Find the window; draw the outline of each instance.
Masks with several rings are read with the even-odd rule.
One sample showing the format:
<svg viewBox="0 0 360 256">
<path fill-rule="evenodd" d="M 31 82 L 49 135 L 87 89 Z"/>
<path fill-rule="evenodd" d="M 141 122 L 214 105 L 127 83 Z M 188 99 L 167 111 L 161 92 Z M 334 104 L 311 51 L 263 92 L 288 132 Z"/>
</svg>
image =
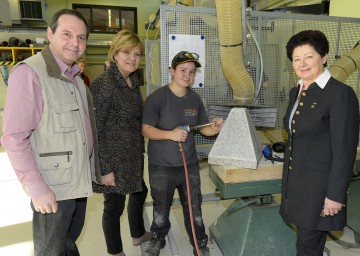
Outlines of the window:
<svg viewBox="0 0 360 256">
<path fill-rule="evenodd" d="M 104 6 L 96 5 L 91 5 L 73 4 L 73 8 L 80 12 L 85 18 L 87 20 L 90 27 L 90 32 L 95 33 L 116 33 L 119 31 L 125 29 L 137 33 L 137 7 Z"/>
<path fill-rule="evenodd" d="M 46 18 L 45 11 L 46 9 L 44 0 L 19 0 L 20 18 L 21 20 L 38 21 L 45 21 L 45 16 Z"/>
</svg>

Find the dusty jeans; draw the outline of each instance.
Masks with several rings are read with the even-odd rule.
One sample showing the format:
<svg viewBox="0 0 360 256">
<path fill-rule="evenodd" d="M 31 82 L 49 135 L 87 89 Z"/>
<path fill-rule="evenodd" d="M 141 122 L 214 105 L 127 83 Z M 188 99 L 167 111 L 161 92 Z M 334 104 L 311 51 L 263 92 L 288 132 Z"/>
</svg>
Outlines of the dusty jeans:
<svg viewBox="0 0 360 256">
<path fill-rule="evenodd" d="M 170 228 L 169 213 L 172 203 L 175 190 L 177 188 L 183 210 L 185 226 L 189 237 L 190 242 L 194 247 L 190 218 L 187 198 L 186 181 L 185 175 L 183 167 L 168 167 L 149 165 L 149 176 L 151 191 L 151 195 L 154 201 L 153 210 L 153 221 L 151 227 L 151 231 L 155 233 L 157 237 L 162 238 L 166 236 Z M 202 196 L 200 188 L 200 180 L 199 167 L 198 163 L 196 163 L 188 166 L 191 199 L 193 208 L 192 210 L 197 240 L 200 247 L 206 246 L 208 239 L 207 235 L 205 233 L 205 228 L 203 223 L 201 206 L 202 202 Z"/>
</svg>

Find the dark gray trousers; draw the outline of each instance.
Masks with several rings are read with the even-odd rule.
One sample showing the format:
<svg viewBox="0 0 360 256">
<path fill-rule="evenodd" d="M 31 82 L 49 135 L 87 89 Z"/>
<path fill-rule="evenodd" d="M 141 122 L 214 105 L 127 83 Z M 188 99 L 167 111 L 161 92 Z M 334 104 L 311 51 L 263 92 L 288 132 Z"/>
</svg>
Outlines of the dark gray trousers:
<svg viewBox="0 0 360 256">
<path fill-rule="evenodd" d="M 43 214 L 35 211 L 32 202 L 31 205 L 33 212 L 33 232 L 34 250 L 36 256 L 47 256 L 51 255 L 56 256 L 80 256 L 76 243 L 76 241 L 80 235 L 84 225 L 86 208 L 87 202 L 87 198 L 75 199 L 58 201 L 58 209 L 57 213 Z"/>
<path fill-rule="evenodd" d="M 189 237 L 190 242 L 194 247 L 187 196 L 186 181 L 183 166 L 177 167 L 168 167 L 149 165 L 149 175 L 151 191 L 151 195 L 154 201 L 153 210 L 153 221 L 151 227 L 151 231 L 155 233 L 157 237 L 162 238 L 166 236 L 170 228 L 171 224 L 169 220 L 169 212 L 172 205 L 175 190 L 177 188 L 183 210 L 185 227 Z M 191 199 L 193 208 L 192 209 L 193 216 L 196 235 L 197 240 L 200 247 L 206 247 L 208 238 L 205 232 L 205 228 L 203 223 L 201 206 L 202 204 L 202 196 L 200 188 L 200 183 L 199 164 L 197 163 L 188 166 Z"/>
</svg>

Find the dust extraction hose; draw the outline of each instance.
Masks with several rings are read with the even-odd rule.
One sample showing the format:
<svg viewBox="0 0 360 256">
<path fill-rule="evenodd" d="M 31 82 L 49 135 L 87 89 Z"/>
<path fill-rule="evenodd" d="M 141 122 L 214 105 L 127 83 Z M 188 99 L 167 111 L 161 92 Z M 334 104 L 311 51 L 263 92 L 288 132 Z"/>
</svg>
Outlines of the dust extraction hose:
<svg viewBox="0 0 360 256">
<path fill-rule="evenodd" d="M 349 75 L 354 71 L 360 68 L 360 44 L 358 44 L 358 45 L 345 55 L 343 56 L 334 63 L 329 69 L 330 72 L 333 77 L 338 80 L 344 82 Z"/>
<path fill-rule="evenodd" d="M 241 20 L 242 20 L 241 9 L 242 5 L 240 0 L 216 0 L 216 9 L 218 24 L 219 37 L 220 45 L 221 63 L 224 75 L 232 88 L 233 92 L 234 100 L 247 101 L 253 101 L 254 93 L 254 83 L 246 68 L 243 63 L 243 54 L 242 33 Z"/>
</svg>

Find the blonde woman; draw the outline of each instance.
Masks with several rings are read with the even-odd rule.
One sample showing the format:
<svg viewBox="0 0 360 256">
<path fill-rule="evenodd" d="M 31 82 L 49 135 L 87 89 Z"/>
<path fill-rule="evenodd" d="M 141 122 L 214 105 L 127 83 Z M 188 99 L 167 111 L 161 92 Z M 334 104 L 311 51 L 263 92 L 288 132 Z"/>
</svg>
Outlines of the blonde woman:
<svg viewBox="0 0 360 256">
<path fill-rule="evenodd" d="M 90 85 L 90 80 L 88 76 L 86 75 L 84 71 L 85 71 L 86 61 L 83 59 L 79 59 L 78 62 L 77 62 L 80 68 L 80 75 L 83 80 L 85 84 L 85 85 L 89 87 Z"/>
<path fill-rule="evenodd" d="M 94 185 L 94 191 L 104 195 L 104 209 L 102 222 L 108 253 L 112 255 L 124 256 L 123 248 L 120 231 L 120 218 L 125 207 L 126 195 L 130 195 L 127 208 L 129 224 L 133 245 L 137 245 L 152 238 L 152 234 L 144 230 L 143 209 L 148 190 L 143 179 L 144 157 L 144 139 L 141 133 L 141 122 L 143 103 L 139 87 L 140 83 L 135 71 L 139 66 L 144 47 L 142 41 L 136 34 L 123 30 L 113 38 L 108 55 L 109 67 L 105 72 L 95 79 L 90 88 L 92 93 L 96 112 L 96 121 L 99 146 L 99 159 L 102 185 Z"/>
</svg>

